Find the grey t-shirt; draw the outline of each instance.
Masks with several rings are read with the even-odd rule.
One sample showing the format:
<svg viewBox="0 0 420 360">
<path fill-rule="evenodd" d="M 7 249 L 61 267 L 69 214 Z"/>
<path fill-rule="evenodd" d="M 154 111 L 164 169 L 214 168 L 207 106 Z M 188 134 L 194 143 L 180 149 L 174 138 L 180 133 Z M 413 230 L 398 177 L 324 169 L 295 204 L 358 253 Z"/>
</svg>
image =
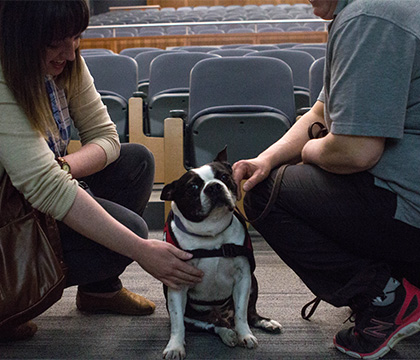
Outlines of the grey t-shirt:
<svg viewBox="0 0 420 360">
<path fill-rule="evenodd" d="M 398 200 L 395 218 L 414 226 L 420 228 L 420 20 L 420 0 L 339 0 L 338 13 L 330 29 L 326 58 L 325 79 L 323 93 L 319 98 L 325 102 L 325 118 L 330 131 L 335 134 L 385 137 L 386 141 L 384 153 L 378 164 L 369 171 L 375 176 L 375 184 L 397 194 Z"/>
</svg>

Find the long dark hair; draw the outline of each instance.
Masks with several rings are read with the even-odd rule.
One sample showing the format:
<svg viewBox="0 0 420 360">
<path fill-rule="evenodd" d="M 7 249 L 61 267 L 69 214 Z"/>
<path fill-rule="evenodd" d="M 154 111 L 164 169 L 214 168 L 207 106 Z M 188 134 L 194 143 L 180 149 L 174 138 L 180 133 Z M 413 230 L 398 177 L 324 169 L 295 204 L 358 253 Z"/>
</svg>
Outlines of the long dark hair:
<svg viewBox="0 0 420 360">
<path fill-rule="evenodd" d="M 47 47 L 54 42 L 63 40 L 67 38 L 76 36 L 87 28 L 89 20 L 89 11 L 85 0 L 34 0 L 30 1 L 18 0 L 11 1 L 0 1 L 0 60 L 5 80 L 17 102 L 22 108 L 34 129 L 39 130 L 45 137 L 47 130 L 54 129 L 51 110 L 45 87 L 45 81 L 43 72 Z M 80 76 L 80 55 L 77 49 L 75 61 L 67 63 L 66 67 L 56 80 L 69 91 L 74 86 Z"/>
</svg>

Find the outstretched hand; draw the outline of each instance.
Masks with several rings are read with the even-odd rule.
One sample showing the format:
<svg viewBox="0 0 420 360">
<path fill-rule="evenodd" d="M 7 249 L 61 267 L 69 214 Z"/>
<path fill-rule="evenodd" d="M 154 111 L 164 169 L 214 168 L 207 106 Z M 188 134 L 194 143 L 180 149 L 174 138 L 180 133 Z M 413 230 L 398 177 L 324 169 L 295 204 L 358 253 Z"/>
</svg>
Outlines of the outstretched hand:
<svg viewBox="0 0 420 360">
<path fill-rule="evenodd" d="M 250 190 L 269 176 L 271 169 L 271 167 L 269 163 L 261 159 L 257 158 L 246 160 L 241 160 L 233 164 L 233 177 L 238 189 L 238 193 L 237 196 L 239 200 L 242 196 L 241 191 L 241 180 L 247 180 L 243 185 L 243 190 L 246 192 Z"/>
<path fill-rule="evenodd" d="M 164 284 L 174 289 L 179 289 L 183 286 L 194 285 L 200 282 L 204 274 L 202 271 L 187 263 L 186 261 L 192 258 L 192 254 L 186 252 L 177 248 L 174 246 L 163 241 L 150 239 L 151 240 L 145 240 L 145 245 L 142 249 L 142 253 L 138 257 L 137 261 L 142 268 Z"/>
</svg>

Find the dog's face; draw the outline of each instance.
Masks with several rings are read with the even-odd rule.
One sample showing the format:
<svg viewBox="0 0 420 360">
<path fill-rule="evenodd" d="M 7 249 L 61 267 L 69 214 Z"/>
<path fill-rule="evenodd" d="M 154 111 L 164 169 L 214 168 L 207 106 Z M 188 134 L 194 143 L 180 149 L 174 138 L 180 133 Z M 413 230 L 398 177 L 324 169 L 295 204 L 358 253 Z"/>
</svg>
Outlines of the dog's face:
<svg viewBox="0 0 420 360">
<path fill-rule="evenodd" d="M 237 187 L 232 177 L 232 169 L 230 165 L 227 161 L 226 149 L 221 151 L 213 162 L 198 168 L 190 170 L 186 173 L 178 180 L 166 185 L 163 189 L 161 195 L 161 200 L 172 200 L 181 214 L 186 220 L 193 222 L 201 222 L 207 218 L 216 211 L 223 212 L 233 212 L 236 202 Z"/>
</svg>

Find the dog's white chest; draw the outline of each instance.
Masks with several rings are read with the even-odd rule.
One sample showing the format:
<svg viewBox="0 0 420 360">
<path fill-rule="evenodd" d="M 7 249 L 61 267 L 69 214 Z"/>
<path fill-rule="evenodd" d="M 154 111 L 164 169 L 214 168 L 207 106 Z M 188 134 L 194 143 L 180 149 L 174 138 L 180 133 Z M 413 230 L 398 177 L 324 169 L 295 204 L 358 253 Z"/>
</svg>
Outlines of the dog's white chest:
<svg viewBox="0 0 420 360">
<path fill-rule="evenodd" d="M 234 285 L 243 278 L 243 275 L 250 276 L 250 269 L 248 259 L 242 256 L 238 257 L 232 258 L 223 258 L 219 257 L 215 258 L 205 258 L 192 260 L 193 264 L 202 270 L 205 274 L 201 282 L 194 287 L 189 289 L 188 294 L 192 299 L 210 301 L 223 300 L 229 298 L 233 292 Z"/>
<path fill-rule="evenodd" d="M 198 300 L 204 300 L 209 301 L 226 299 L 232 295 L 233 288 L 236 283 L 241 280 L 243 276 L 250 276 L 250 267 L 248 259 L 244 256 L 238 256 L 236 257 L 215 257 L 193 258 L 190 262 L 199 269 L 203 270 L 204 274 L 202 281 L 194 287 L 189 289 L 188 293 L 191 298 Z M 220 234 L 214 237 L 198 237 L 181 232 L 178 228 L 173 227 L 173 233 L 177 238 L 181 248 L 188 250 L 204 249 L 208 250 L 219 249 L 225 244 L 244 245 L 245 235 L 245 229 L 238 219 L 234 217 L 230 226 Z"/>
</svg>

